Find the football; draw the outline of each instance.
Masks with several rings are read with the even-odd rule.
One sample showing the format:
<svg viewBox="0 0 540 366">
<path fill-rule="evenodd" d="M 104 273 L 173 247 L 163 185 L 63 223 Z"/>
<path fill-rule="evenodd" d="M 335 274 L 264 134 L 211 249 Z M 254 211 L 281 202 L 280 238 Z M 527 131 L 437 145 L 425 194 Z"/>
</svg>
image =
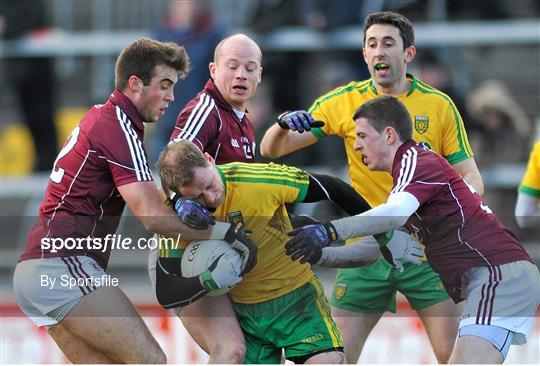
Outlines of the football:
<svg viewBox="0 0 540 366">
<path fill-rule="evenodd" d="M 220 255 L 225 254 L 229 257 L 229 260 L 236 260 L 241 263 L 242 259 L 239 253 L 232 248 L 231 248 L 230 244 L 222 240 L 200 240 L 196 241 L 192 241 L 186 248 L 182 257 L 181 266 L 182 275 L 185 277 L 192 277 L 197 276 L 205 271 Z M 225 288 L 214 290 L 209 292 L 208 295 L 213 296 L 217 296 L 228 292 L 230 290 Z"/>
</svg>

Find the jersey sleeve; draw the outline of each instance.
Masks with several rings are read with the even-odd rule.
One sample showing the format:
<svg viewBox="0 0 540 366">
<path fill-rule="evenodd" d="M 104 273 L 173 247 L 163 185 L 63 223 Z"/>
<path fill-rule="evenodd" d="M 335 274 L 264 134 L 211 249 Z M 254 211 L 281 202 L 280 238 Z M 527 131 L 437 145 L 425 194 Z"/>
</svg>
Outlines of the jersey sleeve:
<svg viewBox="0 0 540 366">
<path fill-rule="evenodd" d="M 447 185 L 447 180 L 444 175 L 444 169 L 440 165 L 436 159 L 419 158 L 418 154 L 416 150 L 409 150 L 403 157 L 400 164 L 394 168 L 394 186 L 391 192 L 393 194 L 400 192 L 407 192 L 415 196 L 421 205 L 436 196 L 439 191 L 442 187 Z"/>
<path fill-rule="evenodd" d="M 520 186 L 519 187 L 519 192 L 535 198 L 540 198 L 540 140 L 534 146 L 529 158 L 526 171 Z"/>
<path fill-rule="evenodd" d="M 172 141 L 187 140 L 196 144 L 202 151 L 206 151 L 207 146 L 215 140 L 218 136 L 220 123 L 219 116 L 214 112 L 215 102 L 208 94 L 202 93 L 196 99 L 191 102 L 183 109 L 178 117 L 170 139 Z"/>
<path fill-rule="evenodd" d="M 316 121 L 321 121 L 325 123 L 324 127 L 311 129 L 311 133 L 318 139 L 321 139 L 327 136 L 339 134 L 338 127 L 339 116 L 336 113 L 333 104 L 335 101 L 334 97 L 336 92 L 335 90 L 322 96 L 316 100 L 308 110 L 308 111 Z"/>
<path fill-rule="evenodd" d="M 276 204 L 280 205 L 284 203 L 288 203 L 303 202 L 307 194 L 309 183 L 309 176 L 307 172 L 301 169 L 273 163 L 269 163 L 264 165 L 263 169 L 258 172 L 258 179 L 265 183 L 263 189 L 267 189 L 272 196 L 274 196 Z"/>
<path fill-rule="evenodd" d="M 151 181 L 153 180 L 149 165 L 147 159 L 147 154 L 143 146 L 143 142 L 137 133 L 133 124 L 121 110 L 117 107 L 117 119 L 108 123 L 99 123 L 95 125 L 91 132 L 91 142 L 97 153 L 99 158 L 106 161 L 115 184 L 117 187 L 134 182 Z"/>
<path fill-rule="evenodd" d="M 453 165 L 465 160 L 474 155 L 471 148 L 461 115 L 453 102 L 448 96 L 444 95 L 446 102 L 442 106 L 443 109 L 440 114 L 443 120 L 441 121 L 443 125 L 442 132 L 442 155 L 447 159 L 449 163 Z"/>
</svg>

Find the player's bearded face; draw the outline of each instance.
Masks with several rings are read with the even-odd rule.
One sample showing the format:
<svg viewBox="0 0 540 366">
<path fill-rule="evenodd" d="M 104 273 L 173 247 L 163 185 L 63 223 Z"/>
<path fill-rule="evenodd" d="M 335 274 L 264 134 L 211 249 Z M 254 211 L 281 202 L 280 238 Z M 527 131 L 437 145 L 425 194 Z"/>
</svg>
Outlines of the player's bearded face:
<svg viewBox="0 0 540 366">
<path fill-rule="evenodd" d="M 405 77 L 408 52 L 403 47 L 403 42 L 398 28 L 390 25 L 374 24 L 366 32 L 366 40 L 363 51 L 364 59 L 372 77 L 377 84 L 384 87 L 391 87 Z"/>
</svg>

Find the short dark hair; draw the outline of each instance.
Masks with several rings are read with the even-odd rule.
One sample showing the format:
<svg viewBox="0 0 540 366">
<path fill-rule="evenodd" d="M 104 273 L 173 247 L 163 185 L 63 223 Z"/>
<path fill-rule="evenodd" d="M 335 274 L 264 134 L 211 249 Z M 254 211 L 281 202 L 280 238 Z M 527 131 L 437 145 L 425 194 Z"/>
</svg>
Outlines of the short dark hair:
<svg viewBox="0 0 540 366">
<path fill-rule="evenodd" d="M 398 99 L 392 96 L 380 96 L 365 103 L 358 108 L 354 114 L 353 119 L 355 121 L 360 118 L 364 118 L 367 119 L 377 132 L 381 133 L 386 127 L 393 127 L 397 132 L 402 142 L 412 138 L 412 122 L 410 114 L 403 103 Z"/>
<path fill-rule="evenodd" d="M 381 24 L 390 25 L 394 26 L 399 29 L 401 37 L 403 41 L 404 49 L 414 45 L 414 31 L 413 26 L 409 19 L 402 15 L 394 12 L 386 11 L 388 12 L 381 12 L 373 13 L 368 15 L 364 22 L 364 45 L 366 41 L 366 33 L 369 27 L 375 24 Z"/>
<path fill-rule="evenodd" d="M 160 177 L 163 189 L 178 193 L 178 188 L 191 185 L 195 179 L 195 168 L 200 167 L 206 167 L 210 165 L 202 151 L 195 145 L 191 142 L 186 140 L 179 140 L 181 141 L 170 142 L 161 152 L 158 160 L 156 164 L 156 168 Z"/>
<path fill-rule="evenodd" d="M 184 47 L 172 42 L 161 42 L 147 38 L 141 38 L 123 49 L 117 59 L 115 73 L 115 89 L 124 90 L 127 86 L 129 78 L 134 75 L 141 79 L 144 85 L 148 85 L 155 72 L 156 65 L 164 65 L 172 68 L 177 71 L 180 79 L 184 78 L 188 74 L 190 61 L 187 53 Z"/>
</svg>

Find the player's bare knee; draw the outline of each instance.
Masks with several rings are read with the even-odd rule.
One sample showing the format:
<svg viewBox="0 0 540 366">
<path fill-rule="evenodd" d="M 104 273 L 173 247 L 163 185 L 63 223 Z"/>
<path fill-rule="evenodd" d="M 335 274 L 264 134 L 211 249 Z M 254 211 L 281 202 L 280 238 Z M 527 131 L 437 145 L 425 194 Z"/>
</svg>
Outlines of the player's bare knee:
<svg viewBox="0 0 540 366">
<path fill-rule="evenodd" d="M 240 344 L 236 344 L 232 347 L 228 347 L 228 348 L 225 352 L 225 358 L 226 358 L 228 362 L 236 364 L 243 364 L 244 362 L 246 350 L 245 345 L 243 342 Z"/>
<path fill-rule="evenodd" d="M 210 356 L 214 362 L 221 363 L 240 364 L 244 363 L 246 348 L 244 342 L 230 343 L 229 344 L 219 343 L 211 350 Z"/>
</svg>

